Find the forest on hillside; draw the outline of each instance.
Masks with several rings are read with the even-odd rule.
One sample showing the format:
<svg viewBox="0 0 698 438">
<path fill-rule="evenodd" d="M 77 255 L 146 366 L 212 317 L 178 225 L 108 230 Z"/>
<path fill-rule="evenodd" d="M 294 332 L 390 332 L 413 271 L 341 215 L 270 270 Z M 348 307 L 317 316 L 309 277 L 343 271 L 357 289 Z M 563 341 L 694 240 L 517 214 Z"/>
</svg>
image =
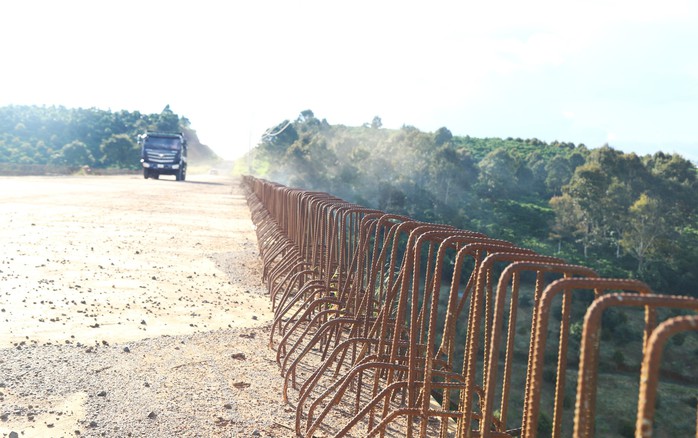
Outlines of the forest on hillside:
<svg viewBox="0 0 698 438">
<path fill-rule="evenodd" d="M 455 137 L 446 126 L 427 133 L 410 126 L 386 130 L 378 116 L 362 126 L 332 125 L 306 109 L 294 120 L 285 120 L 269 129 L 248 157 L 237 162 L 237 173 L 248 173 L 294 187 L 327 192 L 358 204 L 434 223 L 443 223 L 479 232 L 595 269 L 602 276 L 641 278 L 657 292 L 698 296 L 698 178 L 696 165 L 678 155 L 659 152 L 644 156 L 618 151 L 607 145 L 594 148 L 562 141 L 547 143 L 536 139 Z M 81 167 L 135 169 L 139 167 L 137 136 L 146 130 L 183 131 L 190 144 L 190 160 L 217 159 L 209 148 L 200 144 L 188 120 L 165 107 L 160 114 L 57 107 L 11 106 L 0 108 L 0 171 L 24 166 L 77 168 Z M 637 312 L 610 310 L 604 313 L 599 368 L 603 382 L 614 382 L 610 391 L 602 394 L 604 436 L 633 436 L 633 424 L 627 420 L 633 416 L 642 339 L 642 321 Z M 698 370 L 686 366 L 698 358 L 698 338 L 677 335 L 666 348 L 671 360 L 665 364 L 671 385 L 662 397 L 665 424 L 677 437 L 694 428 Z M 571 310 L 577 321 L 570 328 L 571 357 L 578 357 L 584 311 L 582 307 Z M 555 386 L 555 369 L 547 368 L 543 372 L 544 385 Z M 566 389 L 567 415 L 574 404 L 574 388 Z M 527 332 L 525 320 L 517 331 Z M 577 364 L 570 362 L 572 373 Z"/>
<path fill-rule="evenodd" d="M 269 129 L 260 144 L 238 170 L 295 187 L 327 192 L 358 204 L 431 222 L 443 223 L 480 232 L 596 269 L 602 275 L 643 279 L 658 292 L 698 296 L 698 177 L 695 165 L 679 155 L 660 152 L 644 156 L 618 151 L 607 145 L 595 148 L 558 141 L 548 143 L 535 139 L 505 138 L 479 138 L 454 136 L 445 126 L 433 132 L 423 132 L 411 126 L 394 129 L 384 129 L 379 117 L 359 127 L 332 125 L 306 109 L 295 121 L 286 120 Z"/>
<path fill-rule="evenodd" d="M 140 169 L 140 150 L 137 142 L 138 136 L 148 130 L 175 132 L 183 132 L 188 141 L 190 159 L 210 160 L 217 158 L 211 149 L 200 143 L 187 118 L 177 115 L 167 105 L 160 114 L 143 114 L 137 111 L 111 111 L 96 109 L 68 108 L 60 106 L 10 106 L 0 107 L 0 167 L 13 168 L 30 165 L 35 168 L 52 167 L 79 168 L 83 166 L 98 168 Z"/>
</svg>

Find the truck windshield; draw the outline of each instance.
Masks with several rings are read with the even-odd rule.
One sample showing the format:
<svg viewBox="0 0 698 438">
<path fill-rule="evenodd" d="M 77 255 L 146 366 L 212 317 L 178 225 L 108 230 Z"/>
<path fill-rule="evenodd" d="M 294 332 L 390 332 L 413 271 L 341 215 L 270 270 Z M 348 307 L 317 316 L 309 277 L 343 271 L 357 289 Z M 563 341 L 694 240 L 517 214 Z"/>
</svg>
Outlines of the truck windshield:
<svg viewBox="0 0 698 438">
<path fill-rule="evenodd" d="M 176 150 L 180 150 L 180 140 L 176 138 L 156 137 L 148 137 L 145 141 L 145 146 L 151 148 L 159 149 Z"/>
</svg>

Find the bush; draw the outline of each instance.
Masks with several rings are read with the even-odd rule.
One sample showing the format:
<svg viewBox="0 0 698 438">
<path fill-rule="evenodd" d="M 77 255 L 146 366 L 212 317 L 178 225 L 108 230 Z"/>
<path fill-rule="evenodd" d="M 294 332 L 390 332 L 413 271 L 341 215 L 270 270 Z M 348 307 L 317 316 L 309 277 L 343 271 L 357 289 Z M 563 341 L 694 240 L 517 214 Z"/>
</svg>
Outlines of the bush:
<svg viewBox="0 0 698 438">
<path fill-rule="evenodd" d="M 566 393 L 563 399 L 563 409 L 569 409 L 573 407 L 574 406 L 574 402 L 571 395 Z"/>
<path fill-rule="evenodd" d="M 612 360 L 615 364 L 617 368 L 622 368 L 625 364 L 625 358 L 623 353 L 619 350 L 615 350 L 612 356 Z"/>
<path fill-rule="evenodd" d="M 618 345 L 626 345 L 630 342 L 635 341 L 642 341 L 642 333 L 637 331 L 633 331 L 626 323 L 616 328 L 614 332 L 613 338 L 614 342 Z"/>
<path fill-rule="evenodd" d="M 530 295 L 521 295 L 519 299 L 519 307 L 522 308 L 530 308 L 532 304 L 532 299 Z"/>
<path fill-rule="evenodd" d="M 686 338 L 686 334 L 687 333 L 683 332 L 682 333 L 678 333 L 673 336 L 672 338 L 672 342 L 675 346 L 679 346 L 683 345 Z"/>
<path fill-rule="evenodd" d="M 619 419 L 617 430 L 619 435 L 625 438 L 633 438 L 635 435 L 635 426 L 633 422 L 627 419 Z"/>
<path fill-rule="evenodd" d="M 555 370 L 551 369 L 545 369 L 543 372 L 543 380 L 546 382 L 550 383 L 554 383 L 556 378 L 556 374 Z"/>
<path fill-rule="evenodd" d="M 552 432 L 552 421 L 550 417 L 545 413 L 541 412 L 539 416 L 538 423 L 537 431 L 539 436 L 549 436 Z"/>
</svg>

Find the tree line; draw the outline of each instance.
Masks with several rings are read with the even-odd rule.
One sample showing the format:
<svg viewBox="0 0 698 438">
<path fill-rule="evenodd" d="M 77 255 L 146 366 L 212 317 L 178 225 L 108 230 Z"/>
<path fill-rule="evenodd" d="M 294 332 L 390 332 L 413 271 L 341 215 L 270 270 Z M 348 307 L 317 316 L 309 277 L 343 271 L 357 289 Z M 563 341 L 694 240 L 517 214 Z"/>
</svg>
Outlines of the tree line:
<svg viewBox="0 0 698 438">
<path fill-rule="evenodd" d="M 197 157 L 212 159 L 216 155 L 207 146 L 201 145 L 195 131 L 191 129 L 189 120 L 173 112 L 168 105 L 158 114 L 144 114 L 137 111 L 110 111 L 93 108 L 68 108 L 61 106 L 12 106 L 0 107 L 0 163 L 20 165 L 52 165 L 72 167 L 84 166 L 129 169 L 139 169 L 140 150 L 137 141 L 138 136 L 147 130 L 174 132 L 184 132 L 190 144 L 190 150 Z"/>
<path fill-rule="evenodd" d="M 535 139 L 459 137 L 443 127 L 433 132 L 423 132 L 409 125 L 397 129 L 383 129 L 379 116 L 360 127 L 332 125 L 306 109 L 295 121 L 286 120 L 271 128 L 247 161 L 257 175 L 292 186 L 328 192 L 359 204 L 432 222 L 446 223 L 462 228 L 478 231 L 594 268 L 604 275 L 641 278 L 659 291 L 697 295 L 698 269 L 698 186 L 696 165 L 677 154 L 658 153 L 643 156 L 619 151 L 608 145 L 590 149 L 583 145 L 556 141 L 548 143 Z"/>
</svg>

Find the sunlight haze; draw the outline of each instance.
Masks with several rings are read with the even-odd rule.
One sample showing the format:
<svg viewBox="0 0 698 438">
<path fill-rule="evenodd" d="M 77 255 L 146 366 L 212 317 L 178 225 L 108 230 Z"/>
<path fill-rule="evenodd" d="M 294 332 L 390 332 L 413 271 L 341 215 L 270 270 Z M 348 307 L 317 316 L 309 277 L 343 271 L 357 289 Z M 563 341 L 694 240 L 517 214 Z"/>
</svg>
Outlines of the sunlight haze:
<svg viewBox="0 0 698 438">
<path fill-rule="evenodd" d="M 476 5 L 459 1 L 389 2 L 258 1 L 254 2 L 174 1 L 140 1 L 100 2 L 70 0 L 5 2 L 0 6 L 3 67 L 0 71 L 0 105 L 52 105 L 159 113 L 168 103 L 174 112 L 188 118 L 202 141 L 225 159 L 237 158 L 255 146 L 264 130 L 309 109 L 332 124 L 361 125 L 379 116 L 387 129 L 409 124 L 427 132 L 446 126 L 455 135 L 479 137 L 515 137 L 583 143 L 592 149 L 605 143 L 629 153 L 677 152 L 698 162 L 698 135 L 695 128 L 698 111 L 698 5 L 692 1 L 502 1 Z"/>
</svg>

